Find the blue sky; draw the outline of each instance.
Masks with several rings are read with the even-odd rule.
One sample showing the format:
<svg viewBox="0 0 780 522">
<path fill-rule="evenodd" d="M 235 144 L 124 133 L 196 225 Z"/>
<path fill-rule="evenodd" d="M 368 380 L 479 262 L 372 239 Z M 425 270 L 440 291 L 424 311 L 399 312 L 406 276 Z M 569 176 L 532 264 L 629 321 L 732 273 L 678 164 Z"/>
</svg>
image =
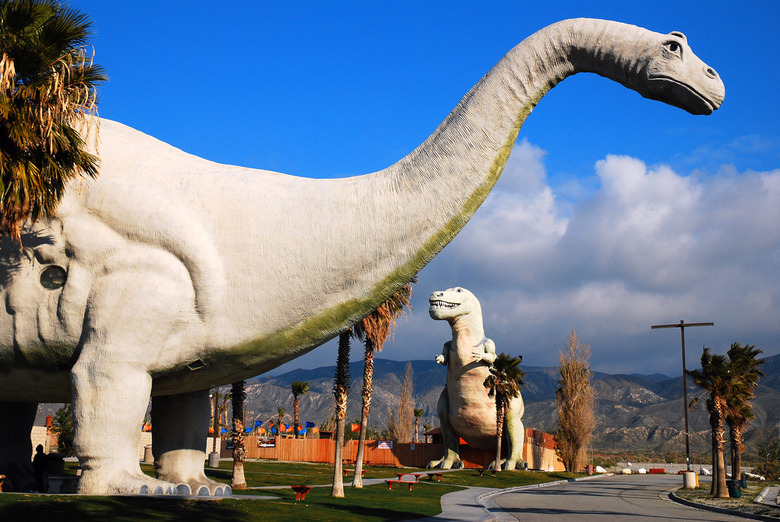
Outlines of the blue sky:
<svg viewBox="0 0 780 522">
<path fill-rule="evenodd" d="M 780 128 L 777 102 L 780 4 L 774 0 L 741 3 L 680 1 L 667 5 L 627 2 L 387 2 L 378 6 L 348 2 L 115 2 L 74 0 L 69 3 L 94 18 L 96 61 L 106 68 L 110 81 L 101 88 L 100 115 L 129 125 L 191 153 L 216 161 L 310 177 L 342 177 L 377 171 L 397 161 L 425 139 L 472 86 L 512 47 L 543 26 L 568 17 L 605 18 L 639 25 L 658 32 L 683 31 L 696 54 L 719 72 L 726 86 L 726 101 L 713 115 L 702 118 L 647 99 L 595 75 L 576 75 L 551 90 L 525 122 L 516 151 L 492 196 L 457 239 L 420 274 L 410 319 L 403 321 L 381 356 L 398 360 L 433 358 L 449 335 L 449 328 L 428 318 L 426 300 L 431 291 L 458 285 L 471 289 L 483 302 L 486 332 L 503 352 L 522 354 L 526 365 L 554 365 L 572 327 L 591 348 L 593 369 L 614 372 L 679 374 L 679 333 L 649 330 L 655 323 L 715 321 L 716 326 L 686 333 L 689 361 L 697 361 L 703 344 L 723 353 L 733 341 L 758 345 L 766 354 L 780 354 Z M 335 346 L 331 343 L 283 367 L 314 367 L 335 362 Z M 654 209 L 649 220 L 638 219 L 642 208 Z"/>
</svg>

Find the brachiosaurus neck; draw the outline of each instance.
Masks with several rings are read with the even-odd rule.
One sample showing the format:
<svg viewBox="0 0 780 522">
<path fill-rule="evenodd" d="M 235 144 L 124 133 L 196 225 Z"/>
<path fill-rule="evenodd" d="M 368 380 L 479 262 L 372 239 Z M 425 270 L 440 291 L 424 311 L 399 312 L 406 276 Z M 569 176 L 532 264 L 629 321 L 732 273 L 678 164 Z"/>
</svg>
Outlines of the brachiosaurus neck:
<svg viewBox="0 0 780 522">
<path fill-rule="evenodd" d="M 413 276 L 461 230 L 493 188 L 505 165 L 523 122 L 546 92 L 569 75 L 586 70 L 601 74 L 634 88 L 629 81 L 637 45 L 625 52 L 624 43 L 633 41 L 639 28 L 615 22 L 578 19 L 557 23 L 534 34 L 515 47 L 474 86 L 426 141 L 407 156 L 385 170 L 365 177 L 373 191 L 381 193 L 383 201 L 372 223 L 381 223 L 388 232 L 388 245 L 403 245 L 396 260 L 409 278 Z"/>
</svg>

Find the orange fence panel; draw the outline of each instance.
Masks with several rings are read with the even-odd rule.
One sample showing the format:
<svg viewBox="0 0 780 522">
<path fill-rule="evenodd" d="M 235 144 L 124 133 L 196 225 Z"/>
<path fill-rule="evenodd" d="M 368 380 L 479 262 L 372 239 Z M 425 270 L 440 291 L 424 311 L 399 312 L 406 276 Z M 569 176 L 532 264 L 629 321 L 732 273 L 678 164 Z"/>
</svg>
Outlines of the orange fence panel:
<svg viewBox="0 0 780 522">
<path fill-rule="evenodd" d="M 258 447 L 258 437 L 248 436 L 246 440 L 247 458 L 299 462 L 326 463 L 333 465 L 335 450 L 335 441 L 331 439 L 298 439 L 290 438 L 260 439 L 264 445 L 270 444 L 273 439 L 273 446 Z M 364 461 L 365 465 L 399 467 L 415 467 L 424 468 L 430 461 L 440 459 L 444 453 L 443 444 L 415 443 L 398 443 L 394 441 L 367 440 L 364 452 Z M 533 429 L 527 429 L 523 453 L 523 457 L 531 469 L 537 469 L 561 471 L 563 466 L 554 451 L 555 443 L 552 435 Z M 466 468 L 484 468 L 494 461 L 495 452 L 475 449 L 465 443 L 460 445 L 460 456 Z M 354 462 L 357 452 L 358 440 L 345 441 L 343 459 Z M 224 442 L 222 448 L 222 457 L 229 458 L 233 455 Z"/>
</svg>

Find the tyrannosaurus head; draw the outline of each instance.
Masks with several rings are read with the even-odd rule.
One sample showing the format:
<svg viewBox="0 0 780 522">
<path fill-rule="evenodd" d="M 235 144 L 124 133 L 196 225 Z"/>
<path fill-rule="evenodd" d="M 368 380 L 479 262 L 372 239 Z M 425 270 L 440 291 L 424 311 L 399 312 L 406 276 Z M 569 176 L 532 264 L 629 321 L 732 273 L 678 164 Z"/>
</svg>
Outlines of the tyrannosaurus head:
<svg viewBox="0 0 780 522">
<path fill-rule="evenodd" d="M 460 287 L 456 287 L 441 291 L 433 292 L 429 298 L 429 313 L 431 317 L 436 320 L 447 320 L 451 322 L 457 318 L 467 315 L 477 314 L 481 317 L 481 307 L 479 302 L 475 296 L 469 291 Z"/>
</svg>

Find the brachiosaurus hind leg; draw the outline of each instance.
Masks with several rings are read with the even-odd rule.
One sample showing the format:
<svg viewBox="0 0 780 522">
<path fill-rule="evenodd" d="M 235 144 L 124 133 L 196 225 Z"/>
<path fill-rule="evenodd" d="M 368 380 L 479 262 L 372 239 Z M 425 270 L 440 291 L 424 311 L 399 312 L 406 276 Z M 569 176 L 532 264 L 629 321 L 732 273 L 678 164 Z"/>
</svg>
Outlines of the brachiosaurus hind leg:
<svg viewBox="0 0 780 522">
<path fill-rule="evenodd" d="M 205 450 L 209 419 L 209 391 L 205 390 L 186 394 L 153 397 L 152 402 L 152 449 L 154 456 L 157 479 L 176 484 L 179 494 L 206 496 L 224 496 L 232 494 L 230 486 L 207 478 L 204 473 Z"/>
<path fill-rule="evenodd" d="M 35 486 L 35 477 L 31 462 L 32 446 L 30 435 L 37 410 L 38 403 L 16 403 L 0 402 L 0 428 L 0 474 L 6 475 L 2 489 L 6 491 L 27 492 L 32 491 Z"/>
</svg>

